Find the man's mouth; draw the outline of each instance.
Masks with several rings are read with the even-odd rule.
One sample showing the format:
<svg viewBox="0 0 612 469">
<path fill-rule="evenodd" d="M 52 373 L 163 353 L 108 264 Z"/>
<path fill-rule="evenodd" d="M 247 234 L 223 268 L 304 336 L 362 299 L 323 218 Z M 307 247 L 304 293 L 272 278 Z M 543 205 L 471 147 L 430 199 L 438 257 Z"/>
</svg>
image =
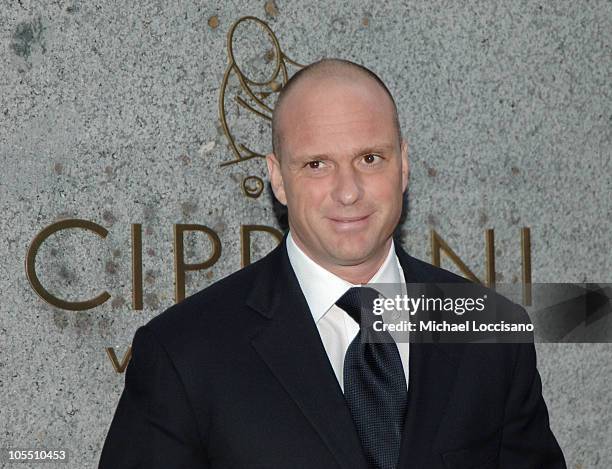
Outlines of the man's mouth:
<svg viewBox="0 0 612 469">
<path fill-rule="evenodd" d="M 348 231 L 362 228 L 366 226 L 368 222 L 370 215 L 367 215 L 351 217 L 329 217 L 329 220 L 334 224 L 335 228 L 341 231 Z"/>
</svg>

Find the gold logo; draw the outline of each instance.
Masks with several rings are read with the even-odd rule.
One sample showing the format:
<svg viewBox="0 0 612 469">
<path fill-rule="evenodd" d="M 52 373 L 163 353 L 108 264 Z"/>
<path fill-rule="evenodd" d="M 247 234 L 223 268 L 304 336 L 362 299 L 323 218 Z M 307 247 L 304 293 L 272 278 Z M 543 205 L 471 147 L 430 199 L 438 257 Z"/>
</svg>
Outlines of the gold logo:
<svg viewBox="0 0 612 469">
<path fill-rule="evenodd" d="M 304 66 L 290 59 L 282 50 L 276 35 L 265 21 L 253 16 L 246 16 L 237 20 L 229 29 L 227 41 L 227 51 L 229 62 L 222 81 L 219 98 L 219 117 L 223 131 L 227 138 L 233 155 L 233 159 L 222 163 L 222 167 L 266 157 L 261 149 L 255 149 L 252 143 L 245 143 L 246 138 L 237 136 L 231 131 L 228 122 L 232 116 L 238 123 L 244 120 L 244 111 L 247 111 L 247 118 L 253 117 L 260 121 L 259 132 L 270 127 L 276 95 L 289 80 L 288 65 L 300 68 Z M 271 46 L 261 57 L 269 74 L 260 78 L 247 75 L 245 67 L 239 66 L 240 46 L 245 43 L 252 47 L 254 41 L 243 40 L 236 32 L 240 25 L 247 27 L 258 27 L 263 29 Z M 243 192 L 247 197 L 256 198 L 260 196 L 264 188 L 264 183 L 261 177 L 251 174 L 243 178 L 241 185 Z"/>
</svg>

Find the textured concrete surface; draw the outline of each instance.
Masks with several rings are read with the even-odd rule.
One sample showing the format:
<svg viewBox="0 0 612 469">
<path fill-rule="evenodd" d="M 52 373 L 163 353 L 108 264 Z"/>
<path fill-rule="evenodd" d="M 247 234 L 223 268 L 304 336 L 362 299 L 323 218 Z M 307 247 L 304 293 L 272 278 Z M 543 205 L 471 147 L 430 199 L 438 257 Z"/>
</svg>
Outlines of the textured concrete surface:
<svg viewBox="0 0 612 469">
<path fill-rule="evenodd" d="M 233 158 L 218 121 L 218 93 L 227 63 L 226 36 L 233 21 L 250 14 L 269 22 L 288 57 L 305 64 L 324 56 L 338 56 L 364 63 L 379 73 L 396 96 L 411 158 L 409 212 L 401 234 L 405 245 L 415 256 L 429 259 L 429 229 L 434 227 L 480 277 L 484 277 L 484 229 L 495 228 L 498 281 L 514 282 L 520 277 L 519 228 L 528 225 L 532 232 L 534 282 L 611 282 L 612 174 L 612 3 L 608 1 L 502 1 L 272 2 L 122 1 L 2 0 L 0 11 L 0 156 L 1 160 L 0 315 L 0 446 L 69 448 L 72 468 L 94 467 L 123 383 L 123 375 L 115 373 L 103 349 L 115 345 L 120 359 L 137 327 L 173 303 L 172 224 L 198 222 L 216 230 L 224 246 L 220 261 L 207 271 L 187 274 L 188 295 L 234 271 L 240 266 L 239 229 L 242 224 L 276 225 L 267 190 L 258 200 L 242 196 L 239 186 L 243 176 L 266 174 L 261 159 L 220 168 L 220 164 Z M 612 468 L 611 345 L 538 345 L 538 359 L 552 424 L 571 468 Z M 37 255 L 37 271 L 46 288 L 68 300 L 85 299 L 107 290 L 112 298 L 102 306 L 83 312 L 64 311 L 44 303 L 31 289 L 23 269 L 27 248 L 37 232 L 60 218 L 90 219 L 110 230 L 106 240 L 82 231 L 68 231 L 52 236 Z M 257 76 L 269 72 L 269 42 L 259 29 L 247 25 L 236 40 L 237 60 Z M 144 310 L 135 312 L 131 307 L 130 223 L 143 224 Z M 232 105 L 232 128 L 264 153 L 268 148 L 269 126 Z M 195 262 L 208 256 L 209 241 L 196 235 L 187 237 L 186 260 Z M 256 237 L 255 260 L 275 244 L 264 235 Z"/>
</svg>

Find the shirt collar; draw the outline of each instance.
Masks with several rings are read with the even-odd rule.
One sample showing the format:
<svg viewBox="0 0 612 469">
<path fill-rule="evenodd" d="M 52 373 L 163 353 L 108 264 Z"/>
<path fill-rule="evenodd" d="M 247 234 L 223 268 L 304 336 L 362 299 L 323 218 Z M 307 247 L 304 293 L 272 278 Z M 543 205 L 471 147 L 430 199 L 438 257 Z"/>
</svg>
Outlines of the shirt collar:
<svg viewBox="0 0 612 469">
<path fill-rule="evenodd" d="M 320 266 L 304 253 L 297 245 L 289 232 L 287 238 L 286 246 L 289 259 L 316 324 L 335 303 L 349 288 L 358 286 L 344 280 Z M 379 269 L 368 283 L 388 283 L 399 284 L 404 282 L 399 261 L 395 253 L 394 244 L 392 239 L 389 251 L 385 260 Z"/>
</svg>

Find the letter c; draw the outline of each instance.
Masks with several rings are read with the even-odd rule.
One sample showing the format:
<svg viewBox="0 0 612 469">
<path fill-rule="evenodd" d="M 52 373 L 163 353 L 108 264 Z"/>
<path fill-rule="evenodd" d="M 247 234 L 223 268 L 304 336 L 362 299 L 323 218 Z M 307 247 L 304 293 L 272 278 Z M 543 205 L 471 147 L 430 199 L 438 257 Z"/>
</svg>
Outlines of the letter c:
<svg viewBox="0 0 612 469">
<path fill-rule="evenodd" d="M 108 231 L 100 225 L 90 221 L 79 219 L 67 219 L 59 221 L 48 226 L 41 231 L 36 235 L 27 251 L 26 260 L 26 275 L 33 289 L 43 300 L 52 305 L 62 309 L 74 311 L 81 311 L 91 309 L 100 305 L 107 301 L 111 296 L 106 290 L 91 300 L 73 302 L 60 299 L 54 296 L 43 287 L 35 271 L 35 258 L 40 247 L 47 238 L 53 234 L 59 231 L 70 228 L 78 228 L 88 230 L 94 232 L 102 238 L 106 238 Z"/>
</svg>

